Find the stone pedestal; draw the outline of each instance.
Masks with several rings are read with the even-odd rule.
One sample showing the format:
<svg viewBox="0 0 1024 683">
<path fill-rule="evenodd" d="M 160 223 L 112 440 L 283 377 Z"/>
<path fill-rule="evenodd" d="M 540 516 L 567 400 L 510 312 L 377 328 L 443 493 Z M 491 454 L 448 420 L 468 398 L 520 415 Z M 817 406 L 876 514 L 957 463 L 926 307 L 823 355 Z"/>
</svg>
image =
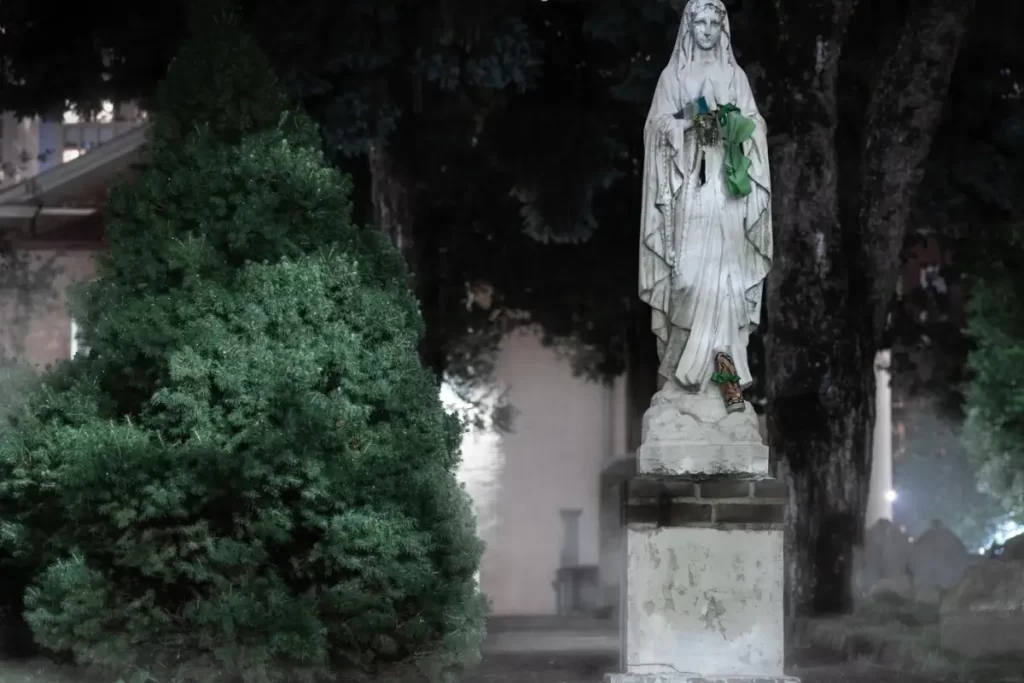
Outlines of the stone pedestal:
<svg viewBox="0 0 1024 683">
<path fill-rule="evenodd" d="M 768 477 L 768 450 L 761 441 L 756 414 L 748 404 L 745 412 L 728 414 L 717 391 L 700 396 L 662 391 L 644 418 L 644 440 L 638 456 L 638 475 L 625 485 L 623 510 L 625 529 L 625 577 L 623 582 L 620 673 L 606 675 L 605 683 L 759 683 L 763 681 L 797 681 L 784 675 L 783 526 L 786 501 L 785 485 Z"/>
<path fill-rule="evenodd" d="M 667 385 L 653 397 L 651 406 L 645 413 L 642 426 L 642 444 L 637 453 L 637 474 L 662 475 L 692 474 L 750 476 L 768 476 L 769 455 L 761 436 L 757 416 L 749 402 L 743 412 L 727 413 L 719 390 L 712 385 L 705 394 L 689 394 L 671 385 Z"/>
</svg>

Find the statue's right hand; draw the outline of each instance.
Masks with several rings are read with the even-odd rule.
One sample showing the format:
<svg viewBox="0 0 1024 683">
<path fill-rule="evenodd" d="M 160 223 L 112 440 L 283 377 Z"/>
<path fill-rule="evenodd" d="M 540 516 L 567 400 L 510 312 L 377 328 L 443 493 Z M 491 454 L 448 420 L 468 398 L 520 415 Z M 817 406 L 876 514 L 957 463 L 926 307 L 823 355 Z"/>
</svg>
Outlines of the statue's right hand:
<svg viewBox="0 0 1024 683">
<path fill-rule="evenodd" d="M 718 103 L 716 95 L 715 84 L 713 79 L 706 77 L 702 85 L 702 91 L 701 93 L 707 104 L 709 111 L 713 112 L 718 109 Z"/>
</svg>

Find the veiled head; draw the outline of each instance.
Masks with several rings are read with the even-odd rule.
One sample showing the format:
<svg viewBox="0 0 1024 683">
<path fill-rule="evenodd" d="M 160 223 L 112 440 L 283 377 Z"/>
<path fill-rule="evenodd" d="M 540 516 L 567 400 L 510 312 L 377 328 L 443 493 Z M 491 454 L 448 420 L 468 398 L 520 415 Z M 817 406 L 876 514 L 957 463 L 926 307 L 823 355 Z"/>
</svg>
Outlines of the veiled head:
<svg viewBox="0 0 1024 683">
<path fill-rule="evenodd" d="M 729 20 L 727 10 L 722 0 L 689 0 L 684 8 L 675 51 L 672 59 L 677 62 L 679 68 L 684 68 L 693 61 L 697 51 L 716 53 L 718 59 L 731 65 L 735 65 L 731 47 Z"/>
<path fill-rule="evenodd" d="M 693 4 L 693 9 L 691 15 L 691 25 L 694 41 L 699 48 L 706 51 L 711 50 L 719 45 L 723 29 L 723 25 L 726 17 L 724 7 L 720 8 L 718 2 L 708 1 L 703 3 Z"/>
</svg>

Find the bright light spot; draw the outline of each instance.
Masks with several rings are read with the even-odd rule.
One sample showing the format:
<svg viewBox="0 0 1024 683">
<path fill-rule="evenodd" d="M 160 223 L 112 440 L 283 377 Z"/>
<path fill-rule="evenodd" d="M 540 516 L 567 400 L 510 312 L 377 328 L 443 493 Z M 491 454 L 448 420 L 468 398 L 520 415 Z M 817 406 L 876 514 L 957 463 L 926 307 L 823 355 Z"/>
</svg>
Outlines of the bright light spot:
<svg viewBox="0 0 1024 683">
<path fill-rule="evenodd" d="M 114 120 L 115 108 L 113 102 L 109 101 L 105 101 L 101 103 L 101 107 L 99 111 L 94 113 L 92 120 L 97 123 L 109 123 Z M 63 115 L 63 123 L 70 125 L 89 122 L 81 117 L 74 109 L 70 106 L 65 111 Z"/>
<path fill-rule="evenodd" d="M 75 159 L 84 154 L 85 150 L 78 148 L 64 148 L 62 156 L 62 162 L 66 163 Z"/>
<path fill-rule="evenodd" d="M 889 490 L 885 495 L 885 500 L 891 503 L 896 501 L 898 497 L 897 491 L 893 490 Z"/>
<path fill-rule="evenodd" d="M 1008 540 L 1024 533 L 1024 525 L 1018 524 L 1012 521 L 1007 521 L 999 525 L 996 530 L 987 540 L 984 546 L 978 549 L 979 554 L 985 554 L 989 549 L 993 545 L 999 546 L 1005 544 Z"/>
</svg>

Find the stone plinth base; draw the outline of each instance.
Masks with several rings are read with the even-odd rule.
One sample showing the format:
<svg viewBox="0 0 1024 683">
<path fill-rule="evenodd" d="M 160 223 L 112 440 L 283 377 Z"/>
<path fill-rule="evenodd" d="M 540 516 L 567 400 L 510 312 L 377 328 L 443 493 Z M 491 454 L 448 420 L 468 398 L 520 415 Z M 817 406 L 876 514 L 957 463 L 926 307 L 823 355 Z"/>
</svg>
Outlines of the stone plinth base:
<svg viewBox="0 0 1024 683">
<path fill-rule="evenodd" d="M 786 676 L 704 676 L 696 674 L 678 673 L 665 674 L 661 673 L 653 674 L 605 674 L 604 683 L 800 683 L 800 679 Z"/>
<path fill-rule="evenodd" d="M 626 574 L 624 582 L 621 673 L 606 679 L 618 683 L 748 682 L 786 680 L 783 674 L 783 524 L 787 487 L 773 479 L 744 477 L 636 477 L 625 486 Z"/>
<path fill-rule="evenodd" d="M 637 474 L 664 475 L 743 475 L 768 476 L 768 448 L 763 444 L 757 416 L 749 402 L 743 412 L 727 413 L 719 388 L 713 385 L 704 393 L 692 394 L 672 385 L 666 385 L 654 398 L 643 419 L 642 444 L 637 453 Z"/>
</svg>

